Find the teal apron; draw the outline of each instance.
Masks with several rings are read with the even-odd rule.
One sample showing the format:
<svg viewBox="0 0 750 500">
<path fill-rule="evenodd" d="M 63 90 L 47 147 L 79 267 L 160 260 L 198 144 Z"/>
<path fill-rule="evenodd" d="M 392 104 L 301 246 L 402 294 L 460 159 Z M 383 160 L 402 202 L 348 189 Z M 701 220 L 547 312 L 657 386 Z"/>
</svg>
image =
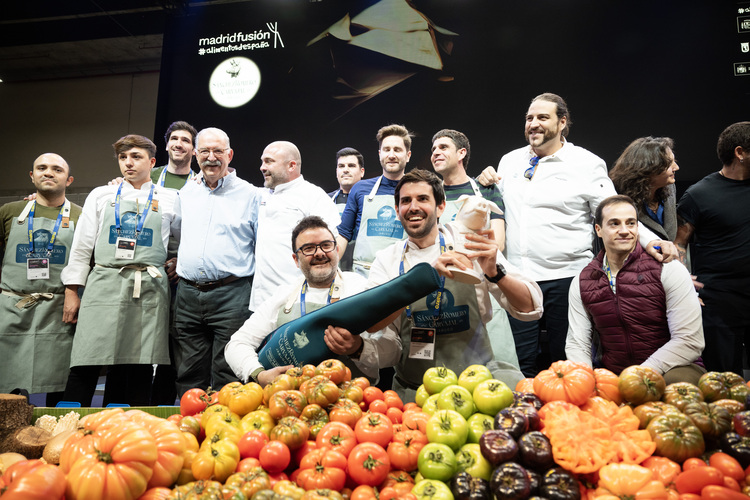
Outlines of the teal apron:
<svg viewBox="0 0 750 500">
<path fill-rule="evenodd" d="M 23 388 L 32 393 L 55 392 L 64 390 L 67 379 L 74 326 L 62 322 L 64 298 L 64 287 L 60 279 L 60 272 L 67 265 L 74 232 L 74 223 L 69 221 L 66 228 L 64 220 L 57 233 L 50 258 L 49 279 L 27 280 L 26 255 L 29 249 L 29 240 L 26 216 L 20 218 L 13 218 L 3 261 L 0 301 L 0 316 L 2 323 L 0 337 L 0 351 L 5 356 L 0 366 L 0 393 L 6 393 L 16 388 Z M 47 248 L 56 220 L 34 217 L 33 223 L 34 257 L 47 257 Z M 30 208 L 31 201 L 24 213 Z"/>
<path fill-rule="evenodd" d="M 280 308 L 277 317 L 277 325 L 282 325 L 302 317 L 301 304 L 301 292 L 294 292 L 288 299 L 284 307 Z M 336 358 L 341 360 L 352 371 L 352 378 L 361 377 L 367 377 L 348 356 L 336 356 Z M 342 279 L 340 272 L 336 275 L 330 295 L 332 303 L 340 299 L 340 291 L 341 287 L 339 284 Z M 313 303 L 309 301 L 305 301 L 305 313 L 313 312 L 327 305 L 328 304 Z"/>
<path fill-rule="evenodd" d="M 95 266 L 89 274 L 82 299 L 73 347 L 70 366 L 129 364 L 169 364 L 168 339 L 169 290 L 167 278 L 163 268 L 167 255 L 161 236 L 161 211 L 149 209 L 143 228 L 138 237 L 133 260 L 115 259 L 115 243 L 118 235 L 115 224 L 115 201 L 107 204 L 104 213 L 104 223 L 94 250 Z M 137 208 L 135 201 L 121 200 L 122 237 L 134 238 L 138 209 L 143 210 L 143 200 Z M 157 206 L 155 192 L 153 206 Z"/>
<path fill-rule="evenodd" d="M 380 250 L 385 248 L 397 241 L 403 240 L 406 235 L 400 222 L 395 208 L 393 195 L 376 195 L 382 179 L 382 175 L 377 180 L 370 193 L 364 198 L 358 233 L 356 239 L 353 257 L 353 270 L 368 279 L 371 265 L 375 258 L 375 254 Z"/>
</svg>

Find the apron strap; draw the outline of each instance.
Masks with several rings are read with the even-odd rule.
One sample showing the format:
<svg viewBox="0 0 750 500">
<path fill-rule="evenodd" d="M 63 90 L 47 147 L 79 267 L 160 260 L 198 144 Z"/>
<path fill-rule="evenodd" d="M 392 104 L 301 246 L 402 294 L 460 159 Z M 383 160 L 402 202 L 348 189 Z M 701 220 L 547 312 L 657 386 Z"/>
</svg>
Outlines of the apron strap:
<svg viewBox="0 0 750 500">
<path fill-rule="evenodd" d="M 142 272 L 147 272 L 153 278 L 160 278 L 163 276 L 156 267 L 151 265 L 145 265 L 129 264 L 119 268 L 118 273 L 122 275 L 123 270 L 127 269 L 131 269 L 135 271 L 134 278 L 134 288 L 132 297 L 136 299 L 140 298 L 141 292 L 142 276 Z M 103 266 L 99 264 L 96 264 L 97 267 L 111 267 L 109 266 Z"/>
<path fill-rule="evenodd" d="M 40 293 L 22 294 L 3 289 L 1 294 L 12 297 L 22 297 L 14 306 L 18 309 L 26 309 L 36 305 L 36 303 L 42 300 L 49 300 L 53 299 L 55 294 L 51 293 Z"/>
</svg>

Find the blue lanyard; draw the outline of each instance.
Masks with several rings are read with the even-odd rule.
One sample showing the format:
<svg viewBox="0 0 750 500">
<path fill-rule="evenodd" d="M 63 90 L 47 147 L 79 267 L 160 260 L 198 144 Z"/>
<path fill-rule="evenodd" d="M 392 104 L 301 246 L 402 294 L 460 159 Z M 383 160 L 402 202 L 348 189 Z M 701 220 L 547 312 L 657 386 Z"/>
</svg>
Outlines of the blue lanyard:
<svg viewBox="0 0 750 500">
<path fill-rule="evenodd" d="M 300 294 L 300 312 L 302 317 L 306 315 L 306 304 L 305 299 L 308 287 L 307 280 L 305 280 L 302 286 Z M 335 282 L 335 278 L 331 285 L 328 293 L 327 298 L 326 304 L 329 305 L 331 304 L 332 296 L 334 288 Z"/>
<path fill-rule="evenodd" d="M 65 207 L 65 202 L 60 210 L 49 242 L 47 247 L 48 255 L 51 255 L 54 245 L 62 220 Z M 34 248 L 33 233 L 33 222 L 35 211 L 36 202 L 34 201 L 31 209 L 28 215 L 28 221 L 27 225 L 28 229 L 29 245 L 29 254 L 33 254 L 35 250 Z"/>
<path fill-rule="evenodd" d="M 157 184 L 161 187 L 165 187 L 165 182 L 167 169 L 166 165 L 161 172 L 159 177 L 157 181 Z M 184 182 L 187 184 L 187 182 L 191 180 L 195 176 L 195 172 L 191 169 L 188 175 L 188 179 Z"/>
<path fill-rule="evenodd" d="M 436 321 L 440 315 L 442 303 L 442 299 L 444 291 L 445 277 L 441 275 L 440 280 L 440 287 L 438 290 L 434 308 L 432 312 L 433 318 Z M 399 276 L 403 275 L 405 271 L 404 265 L 405 255 L 408 245 L 408 240 L 405 241 L 400 263 L 399 268 Z M 443 234 L 439 233 L 440 252 L 441 256 L 446 250 L 445 242 Z M 407 319 L 411 319 L 411 305 L 407 305 L 406 310 Z"/>
<path fill-rule="evenodd" d="M 151 206 L 155 186 L 152 184 L 147 202 L 145 206 L 142 214 L 139 214 L 136 230 L 136 238 L 142 229 L 149 210 Z M 115 202 L 115 220 L 117 233 L 120 234 L 121 227 L 120 216 L 120 207 L 121 193 L 124 182 L 119 185 Z"/>
</svg>

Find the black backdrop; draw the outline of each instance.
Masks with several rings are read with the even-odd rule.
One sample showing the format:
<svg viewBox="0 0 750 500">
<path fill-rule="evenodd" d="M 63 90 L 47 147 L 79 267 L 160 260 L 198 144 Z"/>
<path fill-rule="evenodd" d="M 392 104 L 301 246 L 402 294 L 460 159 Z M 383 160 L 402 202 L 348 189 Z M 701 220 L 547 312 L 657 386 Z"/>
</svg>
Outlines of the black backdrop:
<svg viewBox="0 0 750 500">
<path fill-rule="evenodd" d="M 260 0 L 193 8 L 169 21 L 165 35 L 155 133 L 157 145 L 170 122 L 184 119 L 199 128 L 216 126 L 228 132 L 235 155 L 232 164 L 242 177 L 260 186 L 259 158 L 265 145 L 274 140 L 290 140 L 301 148 L 304 176 L 329 191 L 337 187 L 334 174 L 335 152 L 346 145 L 359 149 L 365 156 L 366 178 L 379 174 L 375 133 L 382 124 L 402 123 L 415 133 L 410 166 L 429 167 L 430 136 L 440 128 L 455 128 L 467 134 L 473 145 L 469 173 L 475 176 L 485 165 L 496 165 L 502 154 L 523 145 L 523 119 L 531 97 L 546 91 L 560 94 L 568 101 L 573 121 L 569 140 L 603 157 L 610 166 L 629 141 L 644 135 L 672 136 L 681 170 L 677 175 L 679 191 L 720 166 L 715 153 L 716 136 L 731 122 L 750 119 L 748 103 L 750 77 L 734 77 L 732 63 L 750 58 L 740 51 L 737 6 L 750 2 L 729 0 L 565 0 L 413 0 L 408 5 L 405 0 Z M 250 58 L 260 69 L 261 81 L 256 97 L 238 108 L 223 108 L 209 96 L 209 78 L 218 64 L 232 57 Z M 200 55 L 200 40 L 239 33 L 265 36 L 266 47 Z M 346 16 L 357 21 L 347 32 L 360 41 L 369 36 L 369 50 L 330 35 L 308 46 L 313 39 Z M 431 41 L 422 47 L 431 62 L 439 53 L 442 69 L 403 61 L 415 40 Z M 353 97 L 352 82 L 360 92 L 364 87 L 387 80 L 393 82 L 407 75 L 400 83 L 365 92 L 368 97 Z M 414 32 L 403 34 L 401 24 L 414 19 L 425 19 Z M 277 36 L 268 36 L 268 23 L 276 23 Z M 216 47 L 245 44 L 214 40 Z M 167 154 L 161 150 L 159 160 L 164 164 Z M 366 17 L 367 27 L 357 24 Z"/>
</svg>

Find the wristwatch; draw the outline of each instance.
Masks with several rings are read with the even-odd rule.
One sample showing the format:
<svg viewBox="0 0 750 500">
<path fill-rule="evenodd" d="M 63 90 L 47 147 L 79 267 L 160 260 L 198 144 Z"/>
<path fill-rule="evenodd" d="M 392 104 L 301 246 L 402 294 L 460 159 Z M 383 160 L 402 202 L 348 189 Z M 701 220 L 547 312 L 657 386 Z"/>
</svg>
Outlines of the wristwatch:
<svg viewBox="0 0 750 500">
<path fill-rule="evenodd" d="M 497 275 L 493 277 L 491 277 L 486 274 L 485 273 L 485 278 L 486 278 L 488 282 L 497 284 L 502 278 L 506 276 L 506 270 L 501 264 L 497 263 L 496 266 Z"/>
</svg>

